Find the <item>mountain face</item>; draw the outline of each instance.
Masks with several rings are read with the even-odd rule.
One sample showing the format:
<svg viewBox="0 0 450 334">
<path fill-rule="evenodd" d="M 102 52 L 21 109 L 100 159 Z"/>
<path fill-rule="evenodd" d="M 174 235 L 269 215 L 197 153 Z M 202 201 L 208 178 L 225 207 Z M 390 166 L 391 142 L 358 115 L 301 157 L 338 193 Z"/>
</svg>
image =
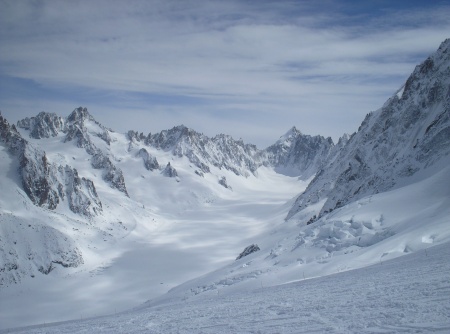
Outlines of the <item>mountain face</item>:
<svg viewBox="0 0 450 334">
<path fill-rule="evenodd" d="M 96 147 L 92 140 L 91 135 L 101 138 L 109 146 L 111 142 L 110 131 L 94 119 L 89 113 L 86 108 L 79 107 L 72 112 L 65 120 L 53 113 L 40 112 L 36 117 L 26 118 L 18 122 L 17 127 L 30 131 L 30 137 L 36 139 L 55 137 L 60 133 L 64 134 L 64 142 L 75 142 L 77 147 L 85 149 L 87 153 L 93 156 L 92 161 L 92 168 L 102 170 L 104 180 L 108 182 L 112 188 L 119 190 L 128 196 L 122 171 L 116 167 L 107 155 L 101 150 Z M 96 129 L 89 132 L 88 127 Z"/>
<path fill-rule="evenodd" d="M 52 210 L 56 208 L 61 202 L 67 199 L 71 210 L 86 217 L 91 217 L 102 212 L 102 205 L 92 181 L 88 179 L 79 177 L 77 170 L 67 165 L 64 166 L 50 163 L 44 151 L 35 147 L 22 137 L 13 124 L 11 127 L 8 122 L 0 115 L 0 138 L 11 153 L 15 156 L 19 163 L 19 174 L 21 178 L 23 189 L 34 204 Z M 39 125 L 30 132 L 41 137 L 45 135 L 56 133 L 58 128 L 53 126 L 45 127 Z M 48 118 L 48 120 L 54 120 L 54 118 Z"/>
<path fill-rule="evenodd" d="M 61 165 L 50 163 L 45 152 L 35 147 L 21 136 L 14 125 L 10 125 L 0 114 L 0 148 L 3 160 L 11 160 L 13 166 L 18 166 L 15 171 L 17 178 L 13 177 L 11 182 L 20 182 L 15 186 L 21 187 L 33 205 L 46 209 L 53 210 L 66 201 L 71 211 L 84 218 L 89 219 L 102 213 L 102 205 L 92 181 L 78 175 L 77 170 L 67 165 Z M 50 226 L 33 215 L 31 220 L 25 218 L 21 212 L 10 211 L 10 207 L 2 208 L 0 215 L 0 287 L 13 283 L 19 283 L 23 277 L 33 277 L 38 272 L 45 275 L 49 274 L 56 266 L 69 267 L 77 267 L 84 263 L 82 255 L 76 244 L 69 236 Z M 9 201 L 21 203 L 27 208 L 27 202 L 15 194 L 14 188 L 10 189 L 5 187 L 2 192 L 13 191 L 4 198 L 13 198 Z M 39 136 L 52 133 L 43 131 L 35 132 Z M 55 126 L 53 130 L 58 131 Z"/>
<path fill-rule="evenodd" d="M 277 171 L 283 174 L 299 175 L 303 179 L 307 179 L 314 175 L 317 171 L 327 160 L 332 159 L 334 144 L 331 138 L 325 138 L 321 136 L 315 136 L 303 135 L 300 131 L 293 127 L 273 145 L 267 148 L 264 152 L 267 158 L 269 165 L 274 167 Z"/>
<path fill-rule="evenodd" d="M 251 173 L 255 173 L 257 169 L 261 164 L 257 156 L 257 146 L 245 144 L 241 141 L 236 141 L 229 136 L 223 135 L 219 135 L 213 138 L 208 137 L 182 125 L 159 133 L 147 136 L 139 135 L 135 132 L 129 130 L 128 135 L 131 142 L 136 141 L 142 141 L 148 146 L 165 151 L 170 151 L 174 156 L 181 157 L 185 156 L 193 164 L 203 173 L 210 173 L 210 166 L 232 171 L 237 175 L 247 176 Z"/>
<path fill-rule="evenodd" d="M 388 100 L 382 108 L 367 115 L 358 130 L 348 141 L 335 158 L 321 168 L 304 193 L 299 196 L 286 218 L 289 219 L 308 206 L 325 200 L 319 214 L 324 214 L 365 196 L 385 191 L 411 182 L 413 176 L 420 178 L 420 172 L 449 160 L 450 146 L 450 38 L 442 43 L 438 50 L 421 64 L 417 66 L 402 88 Z"/>
</svg>

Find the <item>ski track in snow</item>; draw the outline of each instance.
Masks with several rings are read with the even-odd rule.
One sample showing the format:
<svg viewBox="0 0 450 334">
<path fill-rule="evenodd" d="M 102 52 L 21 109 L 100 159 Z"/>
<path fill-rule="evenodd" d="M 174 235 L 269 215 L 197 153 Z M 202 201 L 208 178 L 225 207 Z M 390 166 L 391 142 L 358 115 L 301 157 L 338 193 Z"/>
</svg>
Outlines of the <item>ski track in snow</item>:
<svg viewBox="0 0 450 334">
<path fill-rule="evenodd" d="M 368 267 L 313 279 L 307 279 L 292 283 L 269 287 L 261 287 L 255 280 L 255 287 L 244 292 L 233 292 L 228 294 L 223 290 L 217 294 L 193 300 L 168 301 L 139 309 L 110 316 L 68 322 L 59 324 L 35 326 L 26 328 L 0 331 L 0 333 L 311 333 L 315 332 L 342 333 L 419 333 L 423 332 L 450 333 L 450 242 L 428 248 L 428 249 Z"/>
</svg>

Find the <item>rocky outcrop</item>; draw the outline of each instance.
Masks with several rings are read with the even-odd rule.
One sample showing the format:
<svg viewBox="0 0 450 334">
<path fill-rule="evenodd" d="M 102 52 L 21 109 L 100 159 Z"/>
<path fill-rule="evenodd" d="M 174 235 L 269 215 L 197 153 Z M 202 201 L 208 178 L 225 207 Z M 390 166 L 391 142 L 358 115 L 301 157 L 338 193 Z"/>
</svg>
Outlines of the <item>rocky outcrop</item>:
<svg viewBox="0 0 450 334">
<path fill-rule="evenodd" d="M 98 131 L 93 134 L 104 140 L 107 145 L 110 145 L 111 141 L 110 130 L 109 130 L 98 122 L 90 115 L 86 108 L 79 107 L 72 112 L 67 118 L 67 133 L 65 141 L 70 141 L 76 137 L 78 147 L 85 149 L 88 154 L 92 155 L 91 164 L 95 169 L 103 169 L 102 175 L 104 180 L 113 188 L 122 192 L 129 197 L 126 187 L 125 181 L 122 170 L 114 165 L 110 158 L 101 150 L 97 148 L 91 139 L 90 132 L 86 126 L 86 122 L 90 122 L 98 128 Z"/>
<path fill-rule="evenodd" d="M 10 125 L 8 121 L 5 118 L 4 119 L 0 111 L 0 138 L 6 145 L 11 153 L 18 155 L 22 153 L 26 145 L 28 144 L 26 140 L 22 138 L 22 137 L 14 125 Z"/>
<path fill-rule="evenodd" d="M 249 172 L 255 174 L 257 169 L 263 164 L 258 155 L 258 148 L 254 145 L 246 144 L 241 140 L 236 141 L 229 135 L 220 134 L 212 138 L 212 142 L 211 155 L 216 162 L 213 164 L 217 167 L 226 169 L 232 171 L 237 175 L 248 176 Z"/>
<path fill-rule="evenodd" d="M 53 210 L 56 208 L 60 201 L 59 193 L 64 193 L 58 190 L 63 188 L 63 185 L 59 183 L 55 175 L 54 167 L 48 161 L 45 152 L 39 150 L 28 144 L 27 144 L 19 157 L 20 171 L 22 178 L 22 184 L 25 191 L 28 196 L 35 205 Z"/>
<path fill-rule="evenodd" d="M 260 250 L 259 246 L 257 244 L 253 244 L 249 246 L 248 246 L 240 253 L 236 259 L 237 260 L 241 259 L 242 258 Z"/>
<path fill-rule="evenodd" d="M 223 176 L 219 179 L 218 183 L 224 187 L 224 188 L 232 190 L 231 186 L 228 185 L 227 180 L 225 176 Z"/>
<path fill-rule="evenodd" d="M 143 148 L 139 150 L 138 154 L 143 160 L 145 168 L 150 171 L 156 170 L 160 168 L 160 166 L 156 158 L 150 154 L 148 152 L 145 148 Z"/>
<path fill-rule="evenodd" d="M 163 175 L 167 177 L 175 178 L 178 177 L 178 174 L 175 168 L 168 162 L 168 163 L 162 172 L 162 176 Z"/>
<path fill-rule="evenodd" d="M 81 127 L 77 124 L 69 124 L 67 128 L 66 135 L 64 142 L 69 142 L 75 140 L 77 147 L 85 149 L 88 154 L 92 155 L 96 153 L 97 149 L 95 145 L 92 142 L 88 133 L 87 128 Z"/>
<path fill-rule="evenodd" d="M 65 167 L 59 166 L 58 171 L 60 176 L 64 181 L 64 186 L 62 189 L 66 190 L 60 192 L 60 196 L 64 199 L 64 194 L 67 199 L 69 204 L 69 208 L 75 213 L 77 213 L 87 217 L 92 217 L 101 214 L 102 210 L 102 204 L 97 194 L 96 189 L 92 181 L 83 177 L 80 178 L 76 169 L 71 168 L 70 166 L 66 165 Z"/>
<path fill-rule="evenodd" d="M 103 169 L 103 179 L 113 188 L 118 190 L 122 192 L 127 196 L 129 196 L 126 187 L 125 181 L 122 170 L 116 167 L 111 161 L 109 157 L 105 156 L 102 152 L 98 150 L 93 156 L 91 160 L 91 163 L 94 169 Z"/>
<path fill-rule="evenodd" d="M 22 120 L 18 121 L 17 125 L 19 128 L 23 128 L 30 131 L 30 137 L 37 139 L 53 137 L 57 136 L 61 132 L 65 131 L 65 123 L 63 118 L 56 115 L 57 114 L 52 113 L 40 112 L 36 117 L 26 118 Z"/>
</svg>

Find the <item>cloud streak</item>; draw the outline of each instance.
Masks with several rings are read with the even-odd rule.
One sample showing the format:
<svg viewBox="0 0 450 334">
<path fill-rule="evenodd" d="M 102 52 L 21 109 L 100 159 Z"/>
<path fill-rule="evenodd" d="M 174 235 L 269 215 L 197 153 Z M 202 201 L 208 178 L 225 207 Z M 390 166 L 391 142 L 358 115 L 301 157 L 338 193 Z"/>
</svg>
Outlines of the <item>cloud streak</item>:
<svg viewBox="0 0 450 334">
<path fill-rule="evenodd" d="M 78 105 L 87 102 L 87 106 L 98 118 L 96 107 L 102 113 L 112 115 L 108 125 L 121 131 L 141 125 L 143 118 L 151 131 L 157 131 L 157 125 L 167 124 L 187 123 L 195 129 L 208 128 L 207 134 L 227 132 L 264 147 L 294 124 L 307 133 L 330 135 L 335 139 L 344 132 L 355 131 L 364 114 L 377 107 L 401 85 L 417 63 L 434 50 L 448 36 L 450 7 L 442 5 L 423 7 L 411 5 L 407 9 L 395 7 L 361 8 L 355 13 L 349 13 L 349 3 L 345 1 L 329 1 L 325 6 L 306 1 L 137 1 L 117 1 L 0 1 L 0 79 L 16 78 L 30 80 L 46 92 L 44 99 L 51 105 L 67 105 L 67 110 L 56 112 L 65 114 Z M 0 109 L 24 113 L 22 108 L 15 108 L 12 88 L 3 83 L 5 93 L 0 93 Z M 331 126 L 323 123 L 331 117 L 343 120 Z M 33 110 L 33 102 L 30 98 L 28 114 L 34 114 L 41 110 Z M 245 120 L 253 120 L 247 137 Z"/>
</svg>

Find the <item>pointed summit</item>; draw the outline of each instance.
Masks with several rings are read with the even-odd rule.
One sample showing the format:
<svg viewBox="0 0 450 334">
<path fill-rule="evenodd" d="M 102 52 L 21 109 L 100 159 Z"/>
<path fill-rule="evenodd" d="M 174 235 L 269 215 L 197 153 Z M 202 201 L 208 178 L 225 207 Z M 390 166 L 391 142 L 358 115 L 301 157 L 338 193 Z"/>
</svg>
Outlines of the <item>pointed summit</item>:
<svg viewBox="0 0 450 334">
<path fill-rule="evenodd" d="M 277 144 L 281 144 L 287 142 L 291 142 L 296 138 L 301 135 L 303 133 L 294 126 L 288 130 L 284 135 L 282 135 L 276 143 Z"/>
<path fill-rule="evenodd" d="M 72 123 L 76 123 L 83 124 L 85 120 L 88 120 L 95 121 L 93 117 L 91 116 L 86 107 L 84 107 L 84 108 L 80 106 L 72 111 L 72 113 L 67 117 L 67 121 Z"/>
<path fill-rule="evenodd" d="M 54 113 L 49 113 L 42 111 L 37 116 L 29 118 L 28 117 L 17 122 L 17 126 L 30 131 L 30 137 L 37 139 L 53 137 L 57 136 L 60 132 L 64 131 L 64 119 L 58 116 Z"/>
<path fill-rule="evenodd" d="M 277 172 L 285 175 L 294 176 L 298 176 L 302 179 L 306 180 L 314 174 L 329 156 L 334 145 L 331 138 L 325 138 L 322 136 L 312 136 L 303 134 L 294 126 L 274 144 L 265 150 L 269 164 L 274 167 Z"/>
</svg>

